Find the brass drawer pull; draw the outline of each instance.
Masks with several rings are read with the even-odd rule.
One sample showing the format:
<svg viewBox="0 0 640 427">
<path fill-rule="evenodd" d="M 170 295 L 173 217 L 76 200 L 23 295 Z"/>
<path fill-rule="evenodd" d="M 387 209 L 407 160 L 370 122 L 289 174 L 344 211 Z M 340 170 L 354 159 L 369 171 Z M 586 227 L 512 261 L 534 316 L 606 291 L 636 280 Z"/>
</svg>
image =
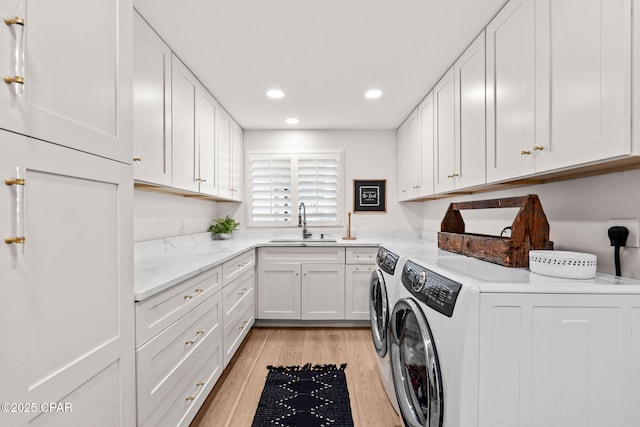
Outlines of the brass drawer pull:
<svg viewBox="0 0 640 427">
<path fill-rule="evenodd" d="M 195 291 L 197 293 L 203 292 L 203 289 L 199 288 L 196 288 Z"/>
<path fill-rule="evenodd" d="M 189 396 L 184 399 L 187 401 L 193 401 L 195 398 L 196 397 L 190 396 Z"/>
<path fill-rule="evenodd" d="M 24 78 L 16 75 L 17 76 L 10 77 L 12 76 L 4 76 L 4 78 L 3 79 L 6 84 L 10 84 L 14 83 L 19 84 L 24 84 Z"/>
<path fill-rule="evenodd" d="M 141 163 L 142 159 L 142 156 L 138 156 L 133 158 L 133 162 L 137 163 Z"/>
<path fill-rule="evenodd" d="M 205 333 L 205 330 L 198 330 L 197 332 L 196 330 L 196 335 L 200 335 Z"/>
<path fill-rule="evenodd" d="M 205 382 L 204 381 L 200 381 L 196 383 L 196 386 L 204 386 L 205 384 Z"/>
<path fill-rule="evenodd" d="M 534 146 L 533 149 L 535 151 L 542 151 L 544 150 L 544 146 Z"/>
<path fill-rule="evenodd" d="M 532 154 L 531 153 L 531 151 L 522 150 L 520 154 L 523 156 L 528 155 Z"/>
<path fill-rule="evenodd" d="M 7 186 L 18 185 L 25 185 L 25 180 L 20 178 L 8 178 L 4 181 Z"/>
<path fill-rule="evenodd" d="M 184 300 L 189 300 L 193 298 L 194 297 L 190 295 L 186 295 L 182 298 L 184 298 Z"/>
<path fill-rule="evenodd" d="M 24 18 L 23 18 L 16 16 L 12 18 L 6 18 L 4 19 L 4 23 L 9 26 L 14 25 L 19 25 L 24 26 Z"/>
<path fill-rule="evenodd" d="M 6 244 L 21 244 L 25 243 L 26 239 L 25 237 L 8 237 L 4 239 L 4 240 Z"/>
<path fill-rule="evenodd" d="M 194 341 L 192 340 L 187 340 L 185 343 L 185 345 L 190 345 L 194 344 Z"/>
</svg>

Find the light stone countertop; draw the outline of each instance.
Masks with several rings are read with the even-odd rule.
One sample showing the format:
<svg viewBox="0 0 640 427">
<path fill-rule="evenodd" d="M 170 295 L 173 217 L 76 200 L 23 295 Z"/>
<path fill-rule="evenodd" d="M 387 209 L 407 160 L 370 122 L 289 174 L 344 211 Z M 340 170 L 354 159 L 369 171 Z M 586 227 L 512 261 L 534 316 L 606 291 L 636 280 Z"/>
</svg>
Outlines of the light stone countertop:
<svg viewBox="0 0 640 427">
<path fill-rule="evenodd" d="M 212 240 L 210 233 L 201 233 L 191 235 L 146 241 L 136 242 L 134 246 L 134 280 L 135 300 L 140 301 L 144 300 L 198 274 L 223 263 L 248 250 L 264 246 L 276 247 L 281 246 L 336 246 L 347 247 L 378 246 L 385 241 L 391 240 L 395 241 L 406 240 L 403 236 L 383 237 L 379 236 L 365 237 L 360 237 L 356 240 L 342 240 L 339 236 L 334 243 L 324 242 L 316 242 L 292 243 L 288 242 L 270 243 L 272 237 L 286 238 L 288 236 L 259 236 L 246 233 L 240 233 L 229 240 Z"/>
</svg>

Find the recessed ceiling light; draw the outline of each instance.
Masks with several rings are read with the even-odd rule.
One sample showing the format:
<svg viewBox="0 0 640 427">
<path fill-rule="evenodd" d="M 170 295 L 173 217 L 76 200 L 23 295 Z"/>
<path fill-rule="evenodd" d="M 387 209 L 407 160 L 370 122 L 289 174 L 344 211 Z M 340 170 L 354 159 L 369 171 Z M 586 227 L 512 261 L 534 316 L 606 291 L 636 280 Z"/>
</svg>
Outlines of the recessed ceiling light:
<svg viewBox="0 0 640 427">
<path fill-rule="evenodd" d="M 299 119 L 292 117 L 285 119 L 285 122 L 288 124 L 294 125 L 299 123 Z"/>
<path fill-rule="evenodd" d="M 267 96 L 273 99 L 278 99 L 283 98 L 285 94 L 284 93 L 282 90 L 276 89 L 270 89 L 272 90 L 268 90 L 266 93 Z"/>
<path fill-rule="evenodd" d="M 381 90 L 375 89 L 370 89 L 372 90 L 368 90 L 365 94 L 365 97 L 369 99 L 375 99 L 381 97 L 383 93 L 382 92 Z"/>
</svg>

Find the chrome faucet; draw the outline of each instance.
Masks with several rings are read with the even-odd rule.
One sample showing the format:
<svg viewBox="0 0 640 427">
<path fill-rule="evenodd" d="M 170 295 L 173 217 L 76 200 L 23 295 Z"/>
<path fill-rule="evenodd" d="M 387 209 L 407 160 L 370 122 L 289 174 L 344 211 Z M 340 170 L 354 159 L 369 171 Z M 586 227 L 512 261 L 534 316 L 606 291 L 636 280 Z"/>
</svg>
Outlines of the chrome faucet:
<svg viewBox="0 0 640 427">
<path fill-rule="evenodd" d="M 306 207 L 302 201 L 299 205 L 298 220 L 298 227 L 303 227 L 302 234 L 303 232 L 303 239 L 305 239 L 309 238 L 313 235 L 307 231 L 306 224 Z"/>
</svg>

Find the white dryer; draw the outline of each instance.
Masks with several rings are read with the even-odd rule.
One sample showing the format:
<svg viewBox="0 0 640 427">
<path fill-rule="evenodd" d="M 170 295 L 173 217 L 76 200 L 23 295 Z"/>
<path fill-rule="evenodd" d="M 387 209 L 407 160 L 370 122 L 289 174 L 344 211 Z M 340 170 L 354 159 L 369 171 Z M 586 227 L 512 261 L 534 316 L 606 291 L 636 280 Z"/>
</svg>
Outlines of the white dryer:
<svg viewBox="0 0 640 427">
<path fill-rule="evenodd" d="M 377 267 L 371 276 L 369 288 L 369 306 L 371 330 L 375 349 L 378 356 L 378 365 L 382 381 L 387 395 L 395 410 L 399 413 L 393 384 L 388 349 L 389 351 L 389 317 L 393 304 L 392 299 L 395 294 L 399 278 L 395 277 L 396 273 L 400 274 L 399 255 L 382 246 L 378 250 L 376 261 Z"/>
<path fill-rule="evenodd" d="M 599 274 L 592 280 L 568 280 L 537 275 L 526 269 L 507 268 L 466 257 L 408 258 L 403 265 L 401 282 L 390 321 L 390 349 L 393 379 L 401 414 L 407 426 L 433 427 L 558 426 L 566 427 L 601 426 L 640 426 L 640 319 L 640 281 Z"/>
</svg>

